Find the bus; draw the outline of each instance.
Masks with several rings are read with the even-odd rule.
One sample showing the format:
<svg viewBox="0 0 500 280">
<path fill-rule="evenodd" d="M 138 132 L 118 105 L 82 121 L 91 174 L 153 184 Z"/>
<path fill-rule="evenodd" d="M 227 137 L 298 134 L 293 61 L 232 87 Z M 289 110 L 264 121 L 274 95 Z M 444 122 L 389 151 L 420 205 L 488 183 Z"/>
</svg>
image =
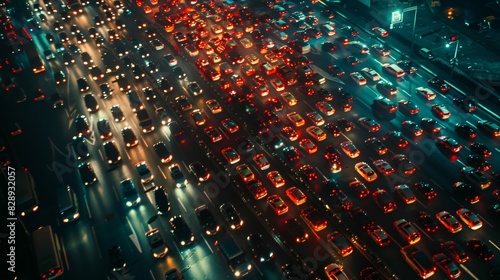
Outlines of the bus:
<svg viewBox="0 0 500 280">
<path fill-rule="evenodd" d="M 30 213 L 36 212 L 38 209 L 38 200 L 35 189 L 35 185 L 34 180 L 31 174 L 27 168 L 21 168 L 17 174 L 16 183 L 16 208 L 21 216 L 25 216 Z"/>
<path fill-rule="evenodd" d="M 33 42 L 28 44 L 27 44 L 23 47 L 25 51 L 32 68 L 33 73 L 38 73 L 42 72 L 46 70 L 45 66 L 38 52 L 34 43 Z"/>
<path fill-rule="evenodd" d="M 50 225 L 46 226 L 43 226 L 34 231 L 31 235 L 34 249 L 37 267 L 40 279 L 54 279 L 62 275 L 64 272 L 61 255 L 61 250 L 59 240 L 56 234 L 54 234 Z"/>
</svg>

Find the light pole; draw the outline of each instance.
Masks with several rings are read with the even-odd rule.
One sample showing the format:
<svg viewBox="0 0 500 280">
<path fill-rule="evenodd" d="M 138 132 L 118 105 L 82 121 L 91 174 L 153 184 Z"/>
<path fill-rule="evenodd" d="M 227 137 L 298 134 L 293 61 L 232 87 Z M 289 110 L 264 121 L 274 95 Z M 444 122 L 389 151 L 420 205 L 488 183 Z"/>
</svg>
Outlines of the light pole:
<svg viewBox="0 0 500 280">
<path fill-rule="evenodd" d="M 457 57 L 459 46 L 459 39 L 458 39 L 454 36 L 453 36 L 450 38 L 451 42 L 446 44 L 446 47 L 450 47 L 450 43 L 454 42 L 456 44 L 455 47 L 454 56 L 450 63 L 452 66 L 451 71 L 451 75 L 453 75 L 454 69 L 457 64 L 458 64 Z"/>
</svg>

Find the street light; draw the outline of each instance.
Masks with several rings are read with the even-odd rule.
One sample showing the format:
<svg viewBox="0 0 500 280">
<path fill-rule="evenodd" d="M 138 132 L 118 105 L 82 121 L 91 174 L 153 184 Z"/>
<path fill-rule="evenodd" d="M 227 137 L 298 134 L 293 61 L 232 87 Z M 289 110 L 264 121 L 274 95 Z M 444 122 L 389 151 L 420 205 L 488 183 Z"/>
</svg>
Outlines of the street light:
<svg viewBox="0 0 500 280">
<path fill-rule="evenodd" d="M 458 65 L 457 57 L 459 46 L 459 39 L 457 39 L 457 36 L 453 36 L 455 35 L 449 37 L 450 40 L 451 41 L 446 44 L 447 49 L 448 48 L 450 47 L 452 43 L 455 43 L 455 50 L 453 59 L 450 60 L 450 64 L 452 65 L 451 75 L 453 75 L 454 69 L 456 65 Z"/>
</svg>

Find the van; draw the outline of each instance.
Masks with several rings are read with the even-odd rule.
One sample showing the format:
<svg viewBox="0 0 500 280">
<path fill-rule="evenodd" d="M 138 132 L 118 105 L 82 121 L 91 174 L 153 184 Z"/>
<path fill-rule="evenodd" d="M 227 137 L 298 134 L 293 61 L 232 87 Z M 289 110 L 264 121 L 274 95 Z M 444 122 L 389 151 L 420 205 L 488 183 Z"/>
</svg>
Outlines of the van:
<svg viewBox="0 0 500 280">
<path fill-rule="evenodd" d="M 388 63 L 383 65 L 383 69 L 387 72 L 395 76 L 397 77 L 395 78 L 400 78 L 404 76 L 407 73 L 397 65 L 395 64 L 390 64 Z"/>
<path fill-rule="evenodd" d="M 78 204 L 76 195 L 70 186 L 61 187 L 56 190 L 56 195 L 58 210 L 60 218 L 63 223 L 67 223 L 75 220 L 79 218 Z"/>
<path fill-rule="evenodd" d="M 429 49 L 425 48 L 421 48 L 419 51 L 419 54 L 423 57 L 427 59 L 432 60 L 434 59 L 434 55 L 433 54 Z"/>
</svg>

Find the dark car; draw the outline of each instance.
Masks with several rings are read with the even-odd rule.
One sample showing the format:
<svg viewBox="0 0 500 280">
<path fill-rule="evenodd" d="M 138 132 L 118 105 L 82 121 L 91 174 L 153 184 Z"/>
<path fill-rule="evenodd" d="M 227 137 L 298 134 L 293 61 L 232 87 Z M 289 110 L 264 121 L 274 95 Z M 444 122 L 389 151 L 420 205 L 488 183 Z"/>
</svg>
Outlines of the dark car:
<svg viewBox="0 0 500 280">
<path fill-rule="evenodd" d="M 466 252 L 460 245 L 453 241 L 446 241 L 441 243 L 441 246 L 446 254 L 452 258 L 455 261 L 459 263 L 464 263 L 468 261 L 470 257 L 469 256 Z"/>
<path fill-rule="evenodd" d="M 421 193 L 423 195 L 429 200 L 430 200 L 434 199 L 437 195 L 437 193 L 431 185 L 430 187 L 430 184 L 423 182 L 418 182 L 414 184 L 415 189 Z"/>
<path fill-rule="evenodd" d="M 412 138 L 414 138 L 422 135 L 423 133 L 423 129 L 416 123 L 412 121 L 403 121 L 402 124 L 402 130 L 401 128 L 402 133 Z"/>
<path fill-rule="evenodd" d="M 55 72 L 54 73 L 54 79 L 57 85 L 61 84 L 66 83 L 67 80 L 66 75 L 63 71 L 57 71 Z"/>
<path fill-rule="evenodd" d="M 244 223 L 240 216 L 240 215 L 235 208 L 231 203 L 225 203 L 220 206 L 220 211 L 224 218 L 227 222 L 232 230 L 238 229 L 242 227 Z"/>
<path fill-rule="evenodd" d="M 485 158 L 487 158 L 491 157 L 492 153 L 490 149 L 484 144 L 479 142 L 475 142 L 471 144 L 470 147 L 471 152 L 472 152 Z"/>
<path fill-rule="evenodd" d="M 398 101 L 398 107 L 401 112 L 406 115 L 414 115 L 420 112 L 420 109 L 413 101 L 409 100 L 403 100 L 405 99 Z"/>
<path fill-rule="evenodd" d="M 378 139 L 374 137 L 370 137 L 372 138 L 369 138 L 364 141 L 366 146 L 367 146 L 373 151 L 380 155 L 387 153 L 388 149 L 383 142 Z"/>
<path fill-rule="evenodd" d="M 77 84 L 80 91 L 81 92 L 85 92 L 89 90 L 90 88 L 88 83 L 86 79 L 87 78 L 82 77 L 82 78 L 77 79 Z"/>
<path fill-rule="evenodd" d="M 165 189 L 161 186 L 157 186 L 154 190 L 154 194 L 156 210 L 158 215 L 163 215 L 167 214 L 170 210 L 170 202 L 168 196 L 168 194 Z"/>
<path fill-rule="evenodd" d="M 450 137 L 442 136 L 438 136 L 440 137 L 436 138 L 436 146 L 443 148 L 444 150 L 449 152 L 452 153 L 457 153 L 462 150 L 462 145 L 461 145 L 454 139 Z"/>
<path fill-rule="evenodd" d="M 78 166 L 78 168 L 80 175 L 81 179 L 85 186 L 91 185 L 97 181 L 97 178 L 91 165 L 87 162 L 88 163 L 83 163 Z"/>
<path fill-rule="evenodd" d="M 237 151 L 242 151 L 247 153 L 251 152 L 254 148 L 254 144 L 248 139 L 244 137 L 240 137 L 235 140 L 235 142 L 237 146 Z"/>
<path fill-rule="evenodd" d="M 430 134 L 436 134 L 442 131 L 443 130 L 443 126 L 441 125 L 435 120 L 431 118 L 423 118 L 420 123 L 421 128 L 427 133 Z"/>
<path fill-rule="evenodd" d="M 131 128 L 132 127 L 126 127 L 121 130 L 121 132 L 122 136 L 127 148 L 133 147 L 137 145 L 138 144 L 138 140 Z"/>
<path fill-rule="evenodd" d="M 492 166 L 490 162 L 486 160 L 483 156 L 475 155 L 476 154 L 472 154 L 467 157 L 467 161 L 468 165 L 473 167 L 481 171 L 486 171 L 490 170 Z"/>
<path fill-rule="evenodd" d="M 376 85 L 377 90 L 381 93 L 386 97 L 391 98 L 396 96 L 396 94 L 398 91 L 397 87 L 392 84 L 392 83 L 384 81 L 379 81 Z"/>
<path fill-rule="evenodd" d="M 274 255 L 274 254 L 265 242 L 260 234 L 250 234 L 247 238 L 248 243 L 252 254 L 253 254 L 254 259 L 255 259 L 262 263 L 263 262 L 269 261 Z"/>
<path fill-rule="evenodd" d="M 81 115 L 77 117 L 74 122 L 78 137 L 79 136 L 86 135 L 90 134 L 90 127 L 87 118 L 83 115 Z"/>
<path fill-rule="evenodd" d="M 210 173 L 204 166 L 201 162 L 197 161 L 190 164 L 189 165 L 189 169 L 191 173 L 197 177 L 200 182 L 207 181 L 210 177 Z"/>
<path fill-rule="evenodd" d="M 428 81 L 429 86 L 441 92 L 442 93 L 446 93 L 451 89 L 450 85 L 436 77 L 429 80 Z"/>
<path fill-rule="evenodd" d="M 181 80 L 186 79 L 187 77 L 186 73 L 184 71 L 181 67 L 177 66 L 173 68 L 173 72 L 176 77 Z"/>
<path fill-rule="evenodd" d="M 112 270 L 113 271 L 119 271 L 123 270 L 126 266 L 126 264 L 121 248 L 117 245 L 112 245 L 108 250 L 109 259 Z"/>
<path fill-rule="evenodd" d="M 184 132 L 185 132 L 183 128 L 178 122 L 174 121 L 167 123 L 171 133 L 176 139 L 180 141 L 183 140 L 184 136 Z"/>
<path fill-rule="evenodd" d="M 300 159 L 300 153 L 297 148 L 296 148 L 292 146 L 288 146 L 284 148 L 283 149 L 283 153 L 288 160 L 291 161 L 296 161 Z"/>
<path fill-rule="evenodd" d="M 473 99 L 466 97 L 468 98 L 453 98 L 453 103 L 463 110 L 464 111 L 470 113 L 474 112 L 477 108 L 477 102 Z"/>
<path fill-rule="evenodd" d="M 455 182 L 453 185 L 453 190 L 455 194 L 463 199 L 467 202 L 471 204 L 474 204 L 480 201 L 480 195 L 478 190 L 470 184 L 462 182 Z"/>
<path fill-rule="evenodd" d="M 121 160 L 122 159 L 119 151 L 116 145 L 113 141 L 110 141 L 103 144 L 104 149 L 107 163 L 110 165 L 113 165 L 119 163 Z"/>
<path fill-rule="evenodd" d="M 93 94 L 89 93 L 84 96 L 84 102 L 88 112 L 93 113 L 98 111 L 99 109 L 99 105 Z"/>
<path fill-rule="evenodd" d="M 101 91 L 101 98 L 106 99 L 110 98 L 112 95 L 113 90 L 108 83 L 102 83 L 104 84 L 100 84 L 99 87 Z"/>
<path fill-rule="evenodd" d="M 85 137 L 80 136 L 78 137 L 74 137 L 73 141 L 71 143 L 72 148 L 74 152 L 75 156 L 77 160 L 83 160 L 89 157 L 90 155 L 89 148 L 88 150 L 87 141 Z"/>
<path fill-rule="evenodd" d="M 422 228 L 427 232 L 431 232 L 429 233 L 436 232 L 438 229 L 438 225 L 434 218 L 430 215 L 427 213 L 423 211 L 420 211 L 418 215 L 417 221 Z"/>
<path fill-rule="evenodd" d="M 477 239 L 473 238 L 466 243 L 467 247 L 481 260 L 485 261 L 489 261 L 493 259 L 495 255 L 494 254 L 485 243 Z"/>
<path fill-rule="evenodd" d="M 219 226 L 214 216 L 207 206 L 203 205 L 195 209 L 195 212 L 197 216 L 198 221 L 202 227 L 206 235 L 214 235 L 219 232 L 220 227 Z"/>
<path fill-rule="evenodd" d="M 166 146 L 164 142 L 161 141 L 153 145 L 154 150 L 157 155 L 162 163 L 166 163 L 171 161 L 172 157 L 172 155 Z"/>
<path fill-rule="evenodd" d="M 406 155 L 400 154 L 395 154 L 392 159 L 393 163 L 397 166 L 397 170 L 404 173 L 405 175 L 409 175 L 414 173 L 416 170 L 416 168 L 411 162 Z"/>
<path fill-rule="evenodd" d="M 308 239 L 309 235 L 305 231 L 303 228 L 295 218 L 291 218 L 284 221 L 284 232 L 285 232 L 290 235 L 295 242 L 300 243 L 304 242 Z"/>
<path fill-rule="evenodd" d="M 330 52 L 336 51 L 337 47 L 333 42 L 327 42 L 329 41 L 322 43 L 321 47 L 323 51 Z"/>
<path fill-rule="evenodd" d="M 402 132 L 394 131 L 389 131 L 382 137 L 382 141 L 383 141 L 390 145 L 398 147 L 402 149 L 407 147 L 409 144 L 408 140 L 400 133 Z"/>
<path fill-rule="evenodd" d="M 119 106 L 120 105 L 114 105 L 110 107 L 110 110 L 114 119 L 115 122 L 120 122 L 125 120 L 125 116 L 124 116 L 123 112 Z"/>
<path fill-rule="evenodd" d="M 171 231 L 174 236 L 177 240 L 181 246 L 183 246 L 191 244 L 194 242 L 195 238 L 191 230 L 183 218 L 179 215 L 180 216 L 175 216 L 170 219 L 169 222 L 171 226 Z"/>
<path fill-rule="evenodd" d="M 473 127 L 468 124 L 463 124 L 457 123 L 455 126 L 455 130 L 459 136 L 460 136 L 466 139 L 472 139 L 476 138 L 478 134 Z"/>
</svg>

